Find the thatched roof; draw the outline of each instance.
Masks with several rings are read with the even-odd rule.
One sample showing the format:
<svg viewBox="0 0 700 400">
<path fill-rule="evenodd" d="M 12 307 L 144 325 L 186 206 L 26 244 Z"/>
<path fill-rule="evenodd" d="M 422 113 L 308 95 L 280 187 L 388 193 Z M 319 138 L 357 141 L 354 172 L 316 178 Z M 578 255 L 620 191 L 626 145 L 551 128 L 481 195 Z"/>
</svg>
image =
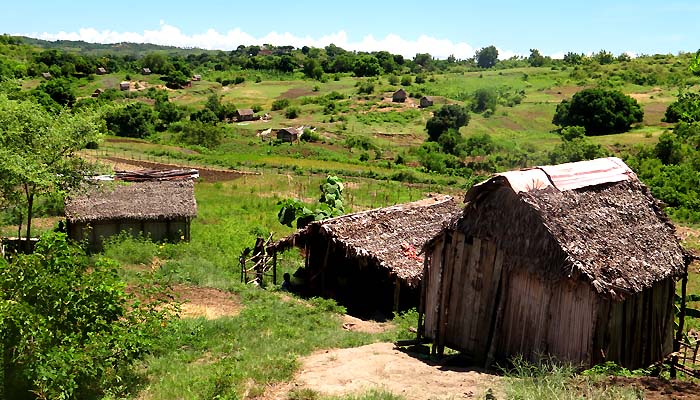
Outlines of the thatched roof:
<svg viewBox="0 0 700 400">
<path fill-rule="evenodd" d="M 118 219 L 154 220 L 188 217 L 194 217 L 198 213 L 194 193 L 194 183 L 190 181 L 150 181 L 126 184 L 111 183 L 90 187 L 86 192 L 66 199 L 65 212 L 68 221 L 75 222 L 100 221 Z"/>
<path fill-rule="evenodd" d="M 675 229 L 649 191 L 619 158 L 606 158 L 596 160 L 535 168 L 530 170 L 509 172 L 497 175 L 469 190 L 465 198 L 468 208 L 488 199 L 488 193 L 499 187 L 510 187 L 527 207 L 533 210 L 566 256 L 566 262 L 561 272 L 565 276 L 582 276 L 600 294 L 616 298 L 648 288 L 658 281 L 682 275 L 687 259 L 686 254 L 675 235 Z"/>
<path fill-rule="evenodd" d="M 272 248 L 278 251 L 283 251 L 293 246 L 303 248 L 308 240 L 319 235 L 335 242 L 345 252 L 346 257 L 361 259 L 369 265 L 373 265 L 404 281 L 410 286 L 414 287 L 420 283 L 423 267 L 423 254 L 417 254 L 425 243 L 442 230 L 447 223 L 460 213 L 462 207 L 449 196 L 438 196 L 414 202 L 350 214 L 322 221 L 313 222 L 303 229 L 277 242 Z"/>
<path fill-rule="evenodd" d="M 250 116 L 254 115 L 254 111 L 251 109 L 239 109 L 238 108 L 237 113 L 239 116 Z"/>
</svg>

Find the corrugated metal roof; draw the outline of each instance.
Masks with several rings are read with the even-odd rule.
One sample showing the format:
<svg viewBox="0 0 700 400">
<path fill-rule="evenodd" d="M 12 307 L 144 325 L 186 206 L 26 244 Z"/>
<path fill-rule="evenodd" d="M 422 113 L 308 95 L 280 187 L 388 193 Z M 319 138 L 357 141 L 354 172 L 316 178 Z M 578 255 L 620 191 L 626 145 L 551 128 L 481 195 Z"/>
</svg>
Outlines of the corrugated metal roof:
<svg viewBox="0 0 700 400">
<path fill-rule="evenodd" d="M 608 157 L 585 161 L 569 163 L 551 166 L 542 166 L 538 168 L 545 172 L 549 177 L 554 186 L 561 191 L 577 189 L 607 183 L 635 180 L 637 179 L 633 171 L 620 159 L 616 157 Z"/>
<path fill-rule="evenodd" d="M 532 169 L 517 171 L 510 171 L 498 174 L 499 175 L 505 177 L 511 187 L 516 193 L 523 192 L 528 192 L 537 189 L 543 189 L 552 185 L 547 175 L 541 170 L 537 168 Z"/>
</svg>

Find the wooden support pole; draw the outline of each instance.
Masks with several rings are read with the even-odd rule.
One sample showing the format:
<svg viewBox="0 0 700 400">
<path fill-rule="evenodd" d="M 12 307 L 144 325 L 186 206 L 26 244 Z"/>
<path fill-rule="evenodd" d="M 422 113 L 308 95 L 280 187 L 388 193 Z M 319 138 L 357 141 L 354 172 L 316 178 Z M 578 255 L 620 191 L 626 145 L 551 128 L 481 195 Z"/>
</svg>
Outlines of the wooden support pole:
<svg viewBox="0 0 700 400">
<path fill-rule="evenodd" d="M 401 282 L 399 278 L 397 276 L 395 279 L 394 295 L 393 300 L 393 310 L 396 314 L 399 311 L 400 297 Z"/>
<path fill-rule="evenodd" d="M 680 349 L 680 344 L 683 339 L 684 321 L 685 320 L 686 304 L 687 284 L 688 280 L 687 263 L 686 263 L 681 285 L 681 302 L 679 315 L 678 330 L 677 330 L 673 348 L 672 367 L 670 373 L 670 377 L 675 380 L 679 366 L 678 354 Z"/>
</svg>

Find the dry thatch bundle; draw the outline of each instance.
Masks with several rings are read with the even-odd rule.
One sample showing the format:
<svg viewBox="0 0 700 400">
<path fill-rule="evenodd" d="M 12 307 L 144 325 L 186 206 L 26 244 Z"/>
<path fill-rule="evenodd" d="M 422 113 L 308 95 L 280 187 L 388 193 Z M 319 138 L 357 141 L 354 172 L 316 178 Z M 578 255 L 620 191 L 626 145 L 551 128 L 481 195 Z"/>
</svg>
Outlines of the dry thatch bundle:
<svg viewBox="0 0 700 400">
<path fill-rule="evenodd" d="M 187 217 L 195 217 L 197 213 L 197 207 L 194 194 L 194 183 L 189 180 L 183 181 L 151 181 L 126 184 L 103 184 L 91 187 L 85 192 L 66 199 L 65 214 L 68 222 L 77 222 L 98 221 L 122 219 L 145 220 L 173 219 Z"/>
<path fill-rule="evenodd" d="M 283 251 L 294 246 L 304 248 L 307 242 L 319 237 L 330 239 L 336 246 L 344 251 L 346 257 L 358 259 L 361 265 L 374 266 L 383 270 L 388 274 L 396 276 L 411 287 L 416 287 L 420 282 L 423 266 L 423 254 L 417 254 L 425 243 L 443 229 L 446 224 L 461 212 L 461 207 L 451 196 L 439 196 L 414 202 L 350 214 L 322 221 L 313 222 L 303 229 L 277 242 L 270 250 Z"/>
</svg>

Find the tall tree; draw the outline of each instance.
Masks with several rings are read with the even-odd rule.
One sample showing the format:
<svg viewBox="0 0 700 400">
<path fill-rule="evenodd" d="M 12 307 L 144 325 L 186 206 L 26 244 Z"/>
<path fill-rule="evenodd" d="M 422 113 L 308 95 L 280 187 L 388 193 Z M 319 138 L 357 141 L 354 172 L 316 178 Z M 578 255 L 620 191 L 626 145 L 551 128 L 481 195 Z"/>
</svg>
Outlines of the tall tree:
<svg viewBox="0 0 700 400">
<path fill-rule="evenodd" d="M 90 169 L 88 164 L 76 153 L 85 147 L 87 143 L 96 141 L 100 131 L 96 115 L 85 112 L 72 113 L 67 111 L 54 115 L 47 113 L 44 108 L 35 102 L 10 100 L 4 95 L 0 94 L 0 134 L 0 194 L 3 198 L 16 200 L 22 198 L 26 213 L 26 238 L 31 237 L 31 231 L 34 202 L 39 195 L 60 192 L 65 193 L 80 184 L 84 176 Z"/>
<path fill-rule="evenodd" d="M 482 68 L 489 68 L 494 67 L 498 60 L 498 51 L 495 46 L 491 45 L 483 48 L 477 51 L 475 55 L 475 59 L 478 66 Z"/>
</svg>

